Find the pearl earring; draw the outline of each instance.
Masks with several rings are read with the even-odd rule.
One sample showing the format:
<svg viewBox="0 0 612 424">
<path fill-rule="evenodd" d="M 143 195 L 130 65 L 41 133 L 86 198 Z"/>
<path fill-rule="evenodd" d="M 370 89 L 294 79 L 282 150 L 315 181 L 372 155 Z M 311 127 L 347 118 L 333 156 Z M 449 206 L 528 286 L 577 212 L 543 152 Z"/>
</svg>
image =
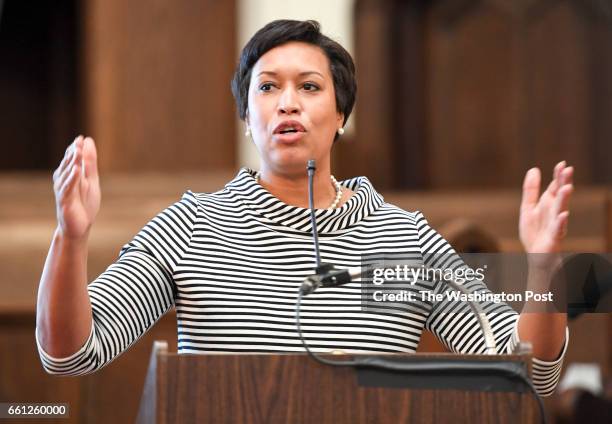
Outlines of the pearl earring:
<svg viewBox="0 0 612 424">
<path fill-rule="evenodd" d="M 337 131 L 337 132 L 340 136 L 344 134 L 345 131 L 344 128 L 340 127 Z"/>
<path fill-rule="evenodd" d="M 251 135 L 251 131 L 249 126 L 247 124 L 246 128 L 245 133 L 244 133 L 246 137 L 249 137 Z"/>
</svg>

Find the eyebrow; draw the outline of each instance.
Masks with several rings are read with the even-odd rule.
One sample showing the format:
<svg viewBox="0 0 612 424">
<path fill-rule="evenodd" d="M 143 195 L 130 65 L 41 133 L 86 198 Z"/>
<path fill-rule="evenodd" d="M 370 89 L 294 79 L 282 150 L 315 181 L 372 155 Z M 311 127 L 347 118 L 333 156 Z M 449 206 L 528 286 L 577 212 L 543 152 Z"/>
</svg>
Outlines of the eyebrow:
<svg viewBox="0 0 612 424">
<path fill-rule="evenodd" d="M 303 76 L 313 74 L 319 75 L 320 77 L 324 79 L 324 76 L 320 73 L 316 71 L 303 71 L 298 74 L 299 76 Z M 277 72 L 271 71 L 263 71 L 256 75 L 259 76 L 260 76 L 263 74 L 271 75 L 273 76 L 277 76 L 278 74 Z"/>
</svg>

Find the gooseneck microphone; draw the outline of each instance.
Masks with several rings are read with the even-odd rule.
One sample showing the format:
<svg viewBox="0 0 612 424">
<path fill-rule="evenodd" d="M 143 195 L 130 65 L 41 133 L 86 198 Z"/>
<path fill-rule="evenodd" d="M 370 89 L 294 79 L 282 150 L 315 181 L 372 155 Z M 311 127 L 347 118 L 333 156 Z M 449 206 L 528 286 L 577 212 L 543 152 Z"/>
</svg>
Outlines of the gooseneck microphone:
<svg viewBox="0 0 612 424">
<path fill-rule="evenodd" d="M 316 265 L 316 271 L 318 274 L 318 268 L 321 267 L 320 251 L 318 239 L 318 235 L 316 219 L 314 205 L 314 174 L 316 170 L 316 163 L 314 159 L 312 159 L 307 161 L 308 188 L 309 206 L 311 223 L 313 240 L 314 242 L 314 249 Z"/>
<path fill-rule="evenodd" d="M 304 280 L 300 289 L 304 295 L 310 294 L 320 287 L 335 287 L 349 283 L 363 275 L 363 270 L 359 267 L 353 267 L 346 269 L 335 269 L 331 264 L 323 264 L 317 268 L 316 274 L 309 276 Z"/>
<path fill-rule="evenodd" d="M 303 336 L 300 320 L 300 312 L 302 299 L 305 295 L 313 293 L 318 287 L 331 287 L 346 284 L 352 281 L 351 271 L 347 270 L 336 270 L 333 265 L 321 262 L 316 219 L 314 204 L 314 186 L 313 182 L 316 169 L 316 165 L 315 160 L 311 159 L 307 164 L 309 209 L 310 213 L 315 259 L 315 274 L 307 277 L 303 282 L 299 289 L 296 304 L 296 325 L 298 334 L 302 344 L 309 355 L 315 360 L 326 365 L 339 366 L 347 366 L 352 367 L 356 365 L 356 361 L 352 360 L 331 360 L 321 357 L 312 351 Z M 357 276 L 357 270 L 353 269 L 353 275 Z M 359 269 L 358 275 L 361 275 L 361 270 Z"/>
<path fill-rule="evenodd" d="M 303 295 L 312 294 L 318 287 L 334 287 L 350 283 L 355 278 L 360 278 L 363 272 L 360 267 L 345 269 L 336 269 L 332 264 L 322 263 L 320 256 L 320 250 L 314 204 L 314 176 L 316 169 L 316 161 L 312 159 L 307 162 L 308 190 L 309 206 L 314 250 L 316 263 L 315 274 L 308 277 L 304 280 L 300 289 Z"/>
</svg>

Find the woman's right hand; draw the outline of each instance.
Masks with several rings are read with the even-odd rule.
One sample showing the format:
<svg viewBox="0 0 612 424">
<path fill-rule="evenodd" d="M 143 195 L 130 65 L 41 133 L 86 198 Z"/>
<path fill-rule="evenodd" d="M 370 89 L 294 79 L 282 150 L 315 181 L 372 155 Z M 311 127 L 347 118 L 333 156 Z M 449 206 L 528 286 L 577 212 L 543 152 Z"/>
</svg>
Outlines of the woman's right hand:
<svg viewBox="0 0 612 424">
<path fill-rule="evenodd" d="M 58 228 L 64 237 L 75 240 L 82 240 L 87 238 L 91 227 L 100 208 L 101 196 L 97 165 L 97 153 L 93 139 L 89 137 L 78 136 L 72 144 L 66 149 L 65 156 L 53 175 L 53 185 L 56 202 L 56 211 L 58 222 Z"/>
</svg>

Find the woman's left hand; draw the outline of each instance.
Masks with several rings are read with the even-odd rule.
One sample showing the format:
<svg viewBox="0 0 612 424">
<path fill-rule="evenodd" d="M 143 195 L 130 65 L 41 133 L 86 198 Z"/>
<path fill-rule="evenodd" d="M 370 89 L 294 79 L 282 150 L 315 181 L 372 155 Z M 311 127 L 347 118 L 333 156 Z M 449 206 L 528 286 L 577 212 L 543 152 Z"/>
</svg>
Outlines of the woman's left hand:
<svg viewBox="0 0 612 424">
<path fill-rule="evenodd" d="M 553 173 L 553 179 L 544 193 L 540 197 L 541 174 L 539 168 L 532 168 L 526 174 L 524 181 L 519 223 L 519 236 L 524 248 L 527 253 L 558 253 L 561 249 L 561 243 L 566 234 L 569 216 L 568 206 L 573 188 L 572 180 L 573 174 L 573 167 L 566 167 L 566 162 L 562 161 L 555 166 Z"/>
</svg>

